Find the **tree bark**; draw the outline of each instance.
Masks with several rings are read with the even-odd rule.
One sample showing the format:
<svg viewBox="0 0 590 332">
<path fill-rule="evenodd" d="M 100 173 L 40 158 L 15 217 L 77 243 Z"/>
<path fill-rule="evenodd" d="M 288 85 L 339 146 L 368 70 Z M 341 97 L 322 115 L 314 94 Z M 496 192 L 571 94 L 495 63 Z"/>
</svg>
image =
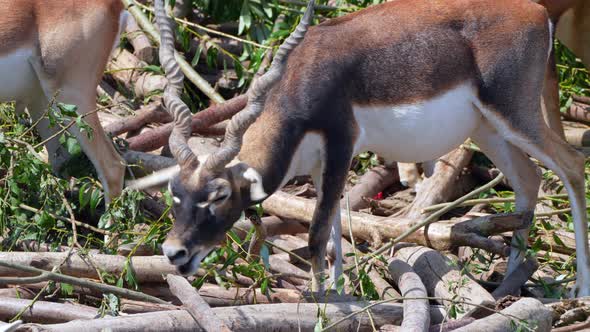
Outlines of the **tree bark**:
<svg viewBox="0 0 590 332">
<path fill-rule="evenodd" d="M 525 221 L 520 214 L 500 214 L 481 217 L 470 220 L 460 219 L 441 221 L 419 229 L 403 241 L 424 245 L 442 251 L 449 250 L 456 246 L 470 246 L 484 249 L 491 252 L 505 256 L 509 253 L 509 247 L 503 243 L 488 239 L 489 236 L 525 227 Z M 367 214 L 350 211 L 352 231 L 356 239 L 380 243 L 382 238 L 395 238 L 422 220 L 402 217 L 378 217 Z M 281 192 L 276 192 L 264 201 L 262 205 L 266 212 L 282 218 L 298 220 L 310 224 L 316 201 L 298 197 Z M 346 237 L 349 233 L 348 211 L 341 210 L 341 226 Z"/>
<path fill-rule="evenodd" d="M 457 298 L 462 299 L 473 304 L 464 304 L 463 303 L 464 313 L 477 308 L 474 304 L 481 305 L 492 305 L 496 302 L 493 296 L 475 281 L 462 274 L 457 266 L 448 258 L 437 251 L 428 248 L 417 246 L 413 246 L 400 249 L 396 251 L 395 256 L 410 265 L 421 278 L 430 296 L 448 299 Z M 440 304 L 450 305 L 450 302 L 438 300 Z"/>
<path fill-rule="evenodd" d="M 67 322 L 74 320 L 88 320 L 93 319 L 99 314 L 97 309 L 92 307 L 80 305 L 66 304 L 42 301 L 36 301 L 33 306 L 24 311 L 21 319 L 27 322 L 51 324 Z M 31 304 L 31 300 L 19 299 L 4 297 L 0 299 L 0 320 L 9 320 L 16 316 L 22 309 Z"/>
<path fill-rule="evenodd" d="M 360 178 L 358 183 L 351 188 L 348 193 L 350 210 L 355 211 L 368 207 L 370 205 L 365 198 L 371 198 L 380 192 L 381 192 L 399 180 L 399 175 L 396 167 L 375 166 L 368 171 Z M 341 199 L 341 207 L 345 209 L 346 207 L 346 198 Z"/>
<path fill-rule="evenodd" d="M 95 269 L 111 274 L 118 275 L 123 271 L 127 258 L 122 256 L 107 255 L 97 254 L 87 255 L 96 267 L 96 269 L 91 265 L 87 258 L 85 259 L 76 254 L 72 254 L 65 262 L 60 269 L 63 274 L 78 277 L 95 279 L 99 279 Z M 164 275 L 176 273 L 175 267 L 171 265 L 166 257 L 162 256 L 150 256 L 146 257 L 141 256 L 137 257 L 131 257 L 130 261 L 134 271 L 136 278 L 139 283 L 148 282 L 164 282 Z M 57 266 L 67 257 L 68 253 L 54 253 L 16 252 L 0 252 L 0 260 L 3 261 L 27 266 L 31 266 L 48 271 Z M 3 267 L 0 267 L 0 276 L 30 276 L 32 274 Z"/>
<path fill-rule="evenodd" d="M 535 299 L 531 298 L 523 298 L 500 312 L 502 313 L 496 313 L 485 318 L 480 319 L 470 324 L 453 331 L 457 332 L 499 332 L 512 331 L 520 324 L 525 322 L 534 326 L 534 330 L 538 332 L 547 332 L 551 330 L 552 317 L 551 310 L 545 307 L 542 303 Z M 514 316 L 522 321 L 515 321 L 512 317 Z"/>
<path fill-rule="evenodd" d="M 428 296 L 426 288 L 417 273 L 405 262 L 398 259 L 390 259 L 388 263 L 388 270 L 401 292 L 403 297 L 416 298 L 422 297 L 423 299 L 403 299 L 404 311 L 404 317 L 401 326 L 402 331 L 409 332 L 426 332 L 429 330 L 430 322 L 429 301 L 425 298 Z"/>
<path fill-rule="evenodd" d="M 127 19 L 127 24 L 125 28 L 127 38 L 133 47 L 134 51 L 133 54 L 140 60 L 150 64 L 154 64 L 156 59 L 157 53 L 157 49 L 151 45 L 151 43 L 148 37 L 138 25 L 133 16 L 129 15 Z"/>
<path fill-rule="evenodd" d="M 257 331 L 263 326 L 265 330 L 279 332 L 283 331 L 288 332 L 299 330 L 308 331 L 313 331 L 317 321 L 318 309 L 333 322 L 351 313 L 362 309 L 368 303 L 360 302 L 344 302 L 346 303 L 328 304 L 319 306 L 315 304 L 289 304 L 255 305 L 236 307 L 212 308 L 215 315 L 224 321 L 232 331 Z M 51 325 L 37 325 L 27 324 L 25 331 L 31 331 L 36 326 L 42 331 L 76 332 L 83 331 L 87 332 L 100 331 L 104 329 L 109 329 L 114 332 L 122 331 L 129 332 L 139 331 L 152 332 L 161 331 L 190 332 L 195 331 L 194 322 L 191 315 L 183 310 L 176 310 L 99 319 L 89 321 L 73 321 L 68 323 Z M 371 308 L 371 314 L 377 326 L 395 323 L 400 324 L 403 317 L 403 310 L 400 304 L 380 304 Z M 359 314 L 337 326 L 337 330 L 342 331 L 359 331 L 372 331 L 371 324 L 366 314 Z M 438 323 L 442 321 L 445 313 L 441 308 L 435 307 L 431 309 L 431 321 Z"/>
<path fill-rule="evenodd" d="M 167 84 L 167 80 L 163 75 L 159 75 L 144 71 L 143 70 L 147 65 L 145 62 L 141 61 L 131 53 L 124 49 L 118 49 L 114 54 L 113 58 L 107 63 L 107 70 L 111 72 L 111 76 L 117 81 L 125 86 L 129 90 L 134 92 L 136 96 L 141 98 L 149 95 L 157 91 L 163 90 Z"/>
<path fill-rule="evenodd" d="M 455 198 L 456 195 L 460 195 L 455 188 L 455 183 L 463 172 L 463 170 L 471 160 L 473 151 L 461 147 L 454 150 L 442 157 L 436 162 L 433 175 L 423 181 L 420 185 L 413 203 L 406 210 L 405 217 L 418 218 L 422 216 L 421 210 L 426 207 L 436 204 L 446 202 Z"/>
<path fill-rule="evenodd" d="M 136 111 L 134 115 L 122 118 L 120 121 L 109 124 L 104 129 L 106 133 L 112 136 L 118 136 L 124 133 L 135 131 L 140 129 L 145 125 L 156 122 L 161 123 L 167 123 L 173 120 L 172 116 L 164 109 L 160 101 L 156 101 L 142 107 Z"/>
</svg>

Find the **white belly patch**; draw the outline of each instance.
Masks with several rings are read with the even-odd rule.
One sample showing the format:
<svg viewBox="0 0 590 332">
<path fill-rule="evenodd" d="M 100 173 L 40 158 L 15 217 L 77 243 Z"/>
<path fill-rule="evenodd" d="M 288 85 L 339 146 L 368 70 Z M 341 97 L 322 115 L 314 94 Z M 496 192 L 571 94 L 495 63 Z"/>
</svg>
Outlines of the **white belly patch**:
<svg viewBox="0 0 590 332">
<path fill-rule="evenodd" d="M 5 102 L 30 97 L 33 89 L 37 86 L 35 73 L 29 61 L 33 54 L 33 50 L 26 48 L 22 48 L 9 53 L 0 55 L 0 77 L 2 78 L 0 82 L 0 101 Z"/>
<path fill-rule="evenodd" d="M 438 158 L 464 142 L 478 126 L 483 115 L 473 106 L 477 100 L 474 87 L 465 83 L 431 99 L 412 104 L 389 106 L 354 106 L 353 110 L 359 129 L 359 135 L 355 144 L 354 154 L 368 151 L 372 151 L 383 157 L 389 162 L 421 162 Z"/>
</svg>

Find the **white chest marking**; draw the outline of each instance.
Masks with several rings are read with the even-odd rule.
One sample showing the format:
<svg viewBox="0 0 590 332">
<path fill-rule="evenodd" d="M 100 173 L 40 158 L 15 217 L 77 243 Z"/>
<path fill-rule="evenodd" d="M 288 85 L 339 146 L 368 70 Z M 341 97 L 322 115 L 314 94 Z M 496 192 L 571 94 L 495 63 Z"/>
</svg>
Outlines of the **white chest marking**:
<svg viewBox="0 0 590 332">
<path fill-rule="evenodd" d="M 37 78 L 33 69 L 29 61 L 33 55 L 33 50 L 29 48 L 21 48 L 12 52 L 0 56 L 0 76 L 2 79 L 0 82 L 0 101 L 5 102 L 9 101 L 26 99 L 34 96 L 34 89 L 38 87 Z"/>
<path fill-rule="evenodd" d="M 457 87 L 431 99 L 412 104 L 392 106 L 366 106 L 352 108 L 360 130 L 354 149 L 355 154 L 367 151 L 372 151 L 383 157 L 389 162 L 421 162 L 438 158 L 464 142 L 478 126 L 482 115 L 473 107 L 477 100 L 473 86 L 465 84 Z"/>
<path fill-rule="evenodd" d="M 314 133 L 307 133 L 302 140 L 296 150 L 292 158 L 288 171 L 281 184 L 280 187 L 282 187 L 291 179 L 296 176 L 303 175 L 310 175 L 313 170 L 318 167 L 321 167 L 321 163 L 323 159 L 323 155 L 325 150 L 324 145 L 324 140 L 321 135 Z"/>
</svg>

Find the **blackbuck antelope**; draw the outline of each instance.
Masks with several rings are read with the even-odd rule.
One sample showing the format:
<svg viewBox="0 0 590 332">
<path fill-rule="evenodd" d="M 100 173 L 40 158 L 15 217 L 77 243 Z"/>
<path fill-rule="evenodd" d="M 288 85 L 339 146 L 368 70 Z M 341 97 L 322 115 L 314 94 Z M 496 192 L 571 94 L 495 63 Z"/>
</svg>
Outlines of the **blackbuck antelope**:
<svg viewBox="0 0 590 332">
<path fill-rule="evenodd" d="M 69 130 L 78 140 L 83 150 L 94 165 L 104 189 L 107 203 L 121 192 L 125 168 L 123 161 L 104 132 L 96 113 L 92 112 L 96 107 L 96 88 L 101 78 L 111 51 L 119 40 L 119 35 L 125 24 L 126 13 L 120 0 L 0 0 L 0 78 L 0 101 L 16 101 L 16 112 L 23 112 L 25 107 L 34 121 L 44 117 L 52 99 L 63 103 L 76 105 L 78 114 L 88 114 L 84 119 L 92 129 L 91 138 L 73 125 Z M 49 161 L 56 173 L 68 156 L 56 138 L 46 143 Z M 35 127 L 43 140 L 52 137 L 61 128 L 51 125 L 46 117 Z"/>
<path fill-rule="evenodd" d="M 263 200 L 296 175 L 311 174 L 318 191 L 318 199 L 309 234 L 309 248 L 312 255 L 312 290 L 320 290 L 327 242 L 331 236 L 337 249 L 341 238 L 339 204 L 350 163 L 355 154 L 372 150 L 390 161 L 414 162 L 436 159 L 471 137 L 505 174 L 515 190 L 517 211 L 532 215 L 540 182 L 539 170 L 527 155 L 534 157 L 553 170 L 562 180 L 570 196 L 576 233 L 577 257 L 577 277 L 576 290 L 579 295 L 590 295 L 590 270 L 584 188 L 584 158 L 547 127 L 541 114 L 540 99 L 547 60 L 552 44 L 552 26 L 543 7 L 527 0 L 397 0 L 325 22 L 306 31 L 312 19 L 312 0 L 296 31 L 279 50 L 269 71 L 254 82 L 248 93 L 249 101 L 246 109 L 231 119 L 222 149 L 201 162 L 186 144 L 190 129 L 188 109 L 179 99 L 182 77 L 174 60 L 171 24 L 164 12 L 163 0 L 157 0 L 157 18 L 162 34 L 161 58 L 170 81 L 165 96 L 165 104 L 175 116 L 177 126 L 170 139 L 171 149 L 180 166 L 174 171 L 156 175 L 145 183 L 169 182 L 174 201 L 176 221 L 163 246 L 164 252 L 184 275 L 196 272 L 202 258 L 220 242 L 244 209 Z M 522 243 L 526 243 L 527 229 L 515 232 L 508 274 L 523 262 Z M 342 269 L 341 255 L 337 254 L 332 277 L 337 278 Z"/>
</svg>

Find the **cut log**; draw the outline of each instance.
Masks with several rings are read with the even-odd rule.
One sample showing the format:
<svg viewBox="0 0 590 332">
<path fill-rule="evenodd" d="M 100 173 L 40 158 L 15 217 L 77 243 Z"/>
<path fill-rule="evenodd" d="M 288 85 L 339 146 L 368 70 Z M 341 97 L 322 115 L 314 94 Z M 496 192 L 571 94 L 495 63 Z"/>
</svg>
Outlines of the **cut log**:
<svg viewBox="0 0 590 332">
<path fill-rule="evenodd" d="M 562 113 L 564 118 L 567 120 L 580 122 L 590 124 L 590 115 L 589 106 L 585 104 L 574 102 L 566 111 L 565 113 Z"/>
<path fill-rule="evenodd" d="M 262 223 L 266 230 L 268 236 L 274 236 L 282 234 L 286 234 L 293 235 L 300 233 L 305 233 L 309 230 L 299 222 L 291 219 L 279 218 L 275 216 L 270 216 L 262 218 Z M 253 227 L 252 223 L 248 219 L 243 219 L 234 224 L 233 229 L 242 239 L 247 235 L 246 231 Z"/>
<path fill-rule="evenodd" d="M 215 332 L 217 331 L 226 332 L 232 331 L 227 327 L 223 321 L 218 318 L 209 306 L 199 295 L 199 294 L 184 277 L 169 274 L 166 278 L 172 292 L 182 302 L 184 306 L 201 328 L 202 327 L 206 332 Z"/>
<path fill-rule="evenodd" d="M 300 330 L 313 331 L 317 321 L 318 304 L 278 304 L 262 305 L 218 308 L 212 309 L 216 316 L 223 320 L 232 331 L 259 331 L 263 326 L 266 331 L 288 332 Z M 25 325 L 29 331 L 36 327 L 44 331 L 77 332 L 81 331 L 90 332 L 108 329 L 114 332 L 122 331 L 129 332 L 139 331 L 152 332 L 161 331 L 190 332 L 195 331 L 194 322 L 191 315 L 183 310 L 174 310 L 109 318 L 97 319 L 90 321 L 74 321 L 62 324 L 46 325 Z M 397 304 L 379 304 L 371 308 L 372 317 L 377 326 L 394 323 L 401 324 L 403 313 L 402 305 Z M 362 309 L 367 303 L 351 302 L 321 305 L 322 314 L 333 322 L 345 316 Z M 372 331 L 371 324 L 366 314 L 360 314 L 354 316 L 337 326 L 337 331 Z M 432 307 L 431 312 L 431 321 L 437 323 L 442 321 L 445 314 L 441 307 Z"/>
<path fill-rule="evenodd" d="M 163 311 L 180 310 L 184 309 L 182 307 L 170 304 L 162 304 L 131 300 L 125 299 L 120 299 L 120 311 L 129 314 L 134 314 L 152 312 Z"/>
<path fill-rule="evenodd" d="M 33 299 L 36 295 L 37 294 L 30 289 L 25 287 L 17 286 L 16 287 L 4 288 L 0 289 L 0 297 L 16 298 L 21 299 Z"/>
<path fill-rule="evenodd" d="M 425 298 L 428 296 L 426 288 L 417 274 L 407 263 L 398 259 L 390 259 L 388 262 L 388 270 L 401 292 L 403 297 L 412 298 L 423 298 L 421 299 L 403 299 L 404 311 L 404 317 L 401 325 L 402 331 L 409 332 L 425 332 L 429 330 L 430 323 L 429 300 Z"/>
<path fill-rule="evenodd" d="M 193 115 L 192 120 L 192 132 L 197 133 L 215 124 L 228 119 L 240 111 L 246 106 L 247 100 L 247 95 L 240 95 L 229 100 L 221 104 L 217 104 L 210 107 Z M 167 142 L 173 127 L 173 124 L 167 124 L 132 138 L 128 139 L 129 149 L 137 151 L 152 151 L 164 146 Z"/>
<path fill-rule="evenodd" d="M 581 147 L 590 147 L 590 129 L 582 128 L 571 128 L 565 127 L 565 134 L 567 142 L 574 146 Z"/>
<path fill-rule="evenodd" d="M 127 24 L 125 28 L 127 38 L 133 47 L 134 51 L 133 54 L 140 60 L 145 62 L 149 64 L 154 64 L 156 57 L 157 53 L 157 49 L 151 45 L 149 38 L 145 34 L 141 28 L 137 24 L 137 23 L 132 15 L 128 15 L 127 20 Z"/>
<path fill-rule="evenodd" d="M 464 309 L 459 318 L 471 310 L 478 308 L 477 305 L 493 306 L 495 302 L 494 297 L 486 290 L 475 281 L 462 274 L 457 266 L 448 258 L 437 251 L 427 248 L 419 246 L 414 246 L 398 249 L 394 256 L 409 264 L 420 277 L 426 287 L 429 296 L 447 299 L 458 298 L 463 299 L 470 304 L 460 304 Z M 438 300 L 439 303 L 446 305 L 451 305 L 451 302 Z"/>
<path fill-rule="evenodd" d="M 143 70 L 147 65 L 146 63 L 138 59 L 136 56 L 124 49 L 115 50 L 112 60 L 108 62 L 107 69 L 111 74 L 115 80 L 122 84 L 129 90 L 134 92 L 137 97 L 145 97 L 150 95 L 157 91 L 162 91 L 168 82 L 164 76 L 151 73 Z"/>
<path fill-rule="evenodd" d="M 37 301 L 22 314 L 21 319 L 27 322 L 51 324 L 67 322 L 74 320 L 88 320 L 93 319 L 99 315 L 98 309 L 87 306 L 70 304 L 66 304 L 42 301 Z M 31 300 L 8 298 L 4 297 L 0 299 L 0 320 L 6 321 L 11 319 L 16 316 L 19 312 L 31 304 Z"/>
<path fill-rule="evenodd" d="M 92 262 L 92 265 L 87 258 L 83 259 L 80 255 L 72 254 L 65 262 L 60 269 L 63 274 L 78 277 L 95 279 L 99 279 L 97 273 L 97 269 L 104 272 L 114 275 L 120 275 L 124 269 L 127 258 L 122 256 L 95 254 L 89 256 Z M 130 259 L 136 278 L 139 283 L 146 282 L 163 282 L 166 274 L 175 274 L 176 270 L 174 266 L 170 264 L 167 258 L 163 256 L 152 256 L 146 257 L 138 256 Z M 55 253 L 49 252 L 45 253 L 25 252 L 0 252 L 0 260 L 3 261 L 27 266 L 31 266 L 48 271 L 57 266 L 67 257 L 68 253 Z M 31 276 L 31 274 L 23 271 L 18 271 L 4 267 L 0 267 L 0 276 Z"/>
<path fill-rule="evenodd" d="M 551 310 L 545 307 L 542 303 L 535 299 L 531 298 L 522 298 L 507 308 L 500 312 L 478 320 L 468 325 L 454 330 L 456 332 L 501 332 L 517 330 L 525 330 L 532 329 L 538 332 L 547 332 L 551 330 L 551 323 L 552 317 Z M 523 323 L 527 327 L 523 329 Z"/>
</svg>

